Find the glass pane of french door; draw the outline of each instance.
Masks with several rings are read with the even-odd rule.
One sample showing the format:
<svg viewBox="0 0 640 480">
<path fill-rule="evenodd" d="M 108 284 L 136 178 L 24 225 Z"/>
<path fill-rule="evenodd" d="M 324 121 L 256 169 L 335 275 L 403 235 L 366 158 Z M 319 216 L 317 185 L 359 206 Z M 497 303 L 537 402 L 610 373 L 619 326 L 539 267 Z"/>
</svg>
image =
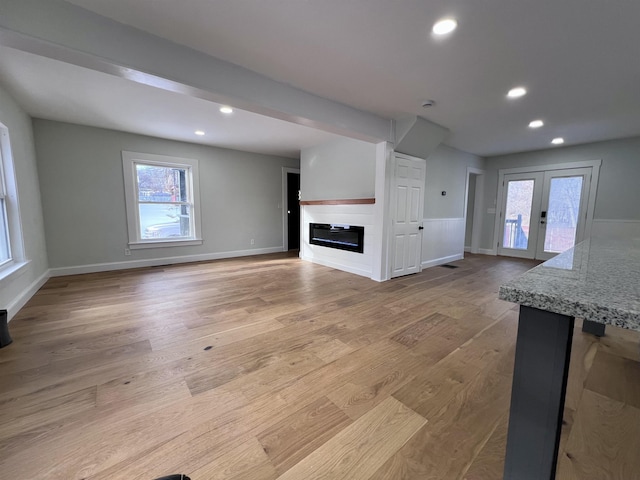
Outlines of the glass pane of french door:
<svg viewBox="0 0 640 480">
<path fill-rule="evenodd" d="M 580 176 L 560 177 L 550 178 L 548 209 L 546 216 L 546 226 L 544 240 L 544 252 L 560 253 L 574 246 L 580 217 L 580 209 L 583 189 L 584 177 Z"/>
<path fill-rule="evenodd" d="M 540 215 L 540 226 L 538 235 L 536 257 L 537 259 L 546 260 L 570 248 L 584 239 L 586 221 L 585 216 L 590 195 L 590 181 L 592 172 L 591 167 L 546 171 L 545 174 L 543 196 Z"/>
<path fill-rule="evenodd" d="M 544 174 L 540 172 L 530 172 L 526 173 L 508 174 L 504 176 L 503 191 L 501 202 L 501 217 L 499 237 L 498 254 L 524 258 L 534 258 L 538 244 L 539 228 L 538 216 L 540 211 L 541 200 L 544 181 Z"/>
<path fill-rule="evenodd" d="M 507 195 L 504 222 L 503 239 L 502 244 L 503 248 L 507 248 L 523 250 L 527 250 L 529 245 L 529 235 L 534 187 L 534 179 L 527 179 L 525 180 L 516 180 L 507 182 Z"/>
</svg>

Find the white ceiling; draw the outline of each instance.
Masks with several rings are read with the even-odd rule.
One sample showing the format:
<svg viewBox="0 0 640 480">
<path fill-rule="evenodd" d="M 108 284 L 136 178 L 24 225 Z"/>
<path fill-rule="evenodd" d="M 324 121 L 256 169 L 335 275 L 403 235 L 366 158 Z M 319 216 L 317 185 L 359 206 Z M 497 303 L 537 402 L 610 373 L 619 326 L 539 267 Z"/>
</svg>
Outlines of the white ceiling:
<svg viewBox="0 0 640 480">
<path fill-rule="evenodd" d="M 220 105 L 209 101 L 144 85 L 96 71 L 0 46 L 0 81 L 8 87 L 26 111 L 34 117 L 112 129 L 165 138 L 253 152 L 297 158 L 302 148 L 323 143 L 340 137 L 319 130 L 236 109 L 231 115 L 225 115 L 219 111 Z M 204 130 L 205 136 L 200 137 L 195 135 L 195 130 Z"/>
<path fill-rule="evenodd" d="M 121 22 L 249 69 L 301 89 L 390 119 L 416 114 L 451 129 L 448 145 L 484 156 L 550 147 L 552 137 L 565 136 L 566 145 L 640 135 L 640 2 L 636 0 L 332 0 L 232 0 L 68 0 L 74 4 Z M 234 138 L 235 126 L 211 119 L 218 109 L 209 102 L 140 86 L 106 75 L 3 49 L 0 61 L 0 80 L 9 84 L 32 115 L 104 126 L 175 138 L 167 133 L 183 128 L 187 134 L 194 128 L 193 121 L 211 121 L 211 131 L 225 131 L 211 142 L 247 150 L 262 148 L 254 137 L 260 126 L 268 132 L 265 137 L 285 145 L 287 137 L 295 140 L 283 149 L 292 153 L 298 133 L 288 129 L 306 128 L 237 111 L 258 125 Z M 429 34 L 432 23 L 445 15 L 457 18 L 459 27 L 449 38 L 436 40 Z M 516 84 L 526 86 L 530 94 L 518 100 L 506 100 L 505 93 Z M 132 107 L 125 121 L 121 110 L 133 104 L 148 104 L 149 113 L 137 117 Z M 541 118 L 547 125 L 536 131 L 526 128 L 530 120 Z M 436 106 L 425 111 L 421 106 L 423 99 L 435 99 Z M 28 80 L 40 95 L 23 86 Z M 322 135 L 308 142 L 322 141 Z"/>
</svg>

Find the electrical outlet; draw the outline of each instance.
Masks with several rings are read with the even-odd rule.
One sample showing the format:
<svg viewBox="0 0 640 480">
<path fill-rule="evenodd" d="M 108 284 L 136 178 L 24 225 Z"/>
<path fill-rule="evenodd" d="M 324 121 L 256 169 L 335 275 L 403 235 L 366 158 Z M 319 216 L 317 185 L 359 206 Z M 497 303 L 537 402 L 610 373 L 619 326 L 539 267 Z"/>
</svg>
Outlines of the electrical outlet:
<svg viewBox="0 0 640 480">
<path fill-rule="evenodd" d="M 125 248 L 124 251 L 124 255 L 126 256 L 130 256 L 131 254 L 131 250 L 129 248 Z"/>
<path fill-rule="evenodd" d="M 254 245 L 255 243 L 255 239 L 251 239 L 250 242 L 251 245 Z"/>
</svg>

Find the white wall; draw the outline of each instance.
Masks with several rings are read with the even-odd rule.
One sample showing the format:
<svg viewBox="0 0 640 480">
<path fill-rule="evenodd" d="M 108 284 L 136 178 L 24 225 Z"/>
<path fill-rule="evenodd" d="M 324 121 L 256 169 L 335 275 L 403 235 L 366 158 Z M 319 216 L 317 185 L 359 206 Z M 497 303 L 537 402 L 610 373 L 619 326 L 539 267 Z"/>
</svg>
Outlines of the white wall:
<svg viewBox="0 0 640 480">
<path fill-rule="evenodd" d="M 11 318 L 48 278 L 48 269 L 43 221 L 31 119 L 5 90 L 0 86 L 0 120 L 9 130 L 15 170 L 16 184 L 20 209 L 20 220 L 22 228 L 25 260 L 30 261 L 23 270 L 0 281 L 0 308 L 7 309 Z"/>
<path fill-rule="evenodd" d="M 125 133 L 116 131 L 37 119 L 34 126 L 49 258 L 53 274 L 75 273 L 188 261 L 281 251 L 283 247 L 282 228 L 282 166 L 299 167 L 298 160 L 223 149 Z M 121 154 L 122 150 L 199 159 L 203 245 L 187 247 L 163 247 L 131 251 L 131 256 L 123 255 L 128 241 Z"/>
<path fill-rule="evenodd" d="M 427 159 L 426 171 L 424 217 L 423 224 L 422 267 L 428 267 L 446 263 L 454 260 L 463 258 L 465 239 L 465 195 L 467 176 L 467 168 L 471 167 L 480 169 L 484 168 L 484 159 L 475 155 L 464 152 L 445 145 L 440 145 Z M 441 195 L 443 191 L 447 192 L 445 196 Z"/>
<path fill-rule="evenodd" d="M 539 151 L 493 157 L 488 158 L 486 164 L 485 209 L 481 243 L 481 248 L 489 250 L 495 246 L 493 231 L 495 214 L 486 213 L 488 208 L 496 208 L 498 171 L 500 169 L 595 160 L 602 160 L 594 213 L 593 234 L 600 235 L 608 230 L 617 235 L 630 235 L 634 232 L 640 232 L 640 189 L 638 185 L 640 177 L 640 137 L 607 141 Z"/>
<path fill-rule="evenodd" d="M 374 277 L 374 261 L 376 248 L 381 248 L 378 230 L 374 226 L 378 220 L 374 203 L 365 205 L 308 205 L 302 207 L 301 221 L 303 232 L 303 239 L 300 255 L 303 259 L 353 273 L 369 277 Z M 345 139 L 305 149 L 301 153 L 301 192 L 302 200 L 334 200 L 364 198 L 376 198 L 376 168 L 378 155 L 385 156 L 384 149 L 380 150 L 373 144 L 345 138 Z M 365 226 L 364 250 L 363 254 L 338 250 L 316 245 L 309 244 L 309 223 L 338 223 Z"/>
</svg>

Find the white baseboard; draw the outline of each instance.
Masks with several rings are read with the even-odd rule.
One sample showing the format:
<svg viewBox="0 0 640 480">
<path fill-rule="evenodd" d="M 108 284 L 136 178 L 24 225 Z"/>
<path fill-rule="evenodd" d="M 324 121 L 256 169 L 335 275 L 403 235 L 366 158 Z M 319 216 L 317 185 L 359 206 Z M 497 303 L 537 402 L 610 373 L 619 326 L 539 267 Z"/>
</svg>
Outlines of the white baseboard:
<svg viewBox="0 0 640 480">
<path fill-rule="evenodd" d="M 372 272 L 367 270 L 341 264 L 321 259 L 309 257 L 301 256 L 301 259 L 313 263 L 325 266 L 350 273 L 370 278 L 372 277 Z"/>
<path fill-rule="evenodd" d="M 59 276 L 83 274 L 146 267 L 214 260 L 238 257 L 276 253 L 283 252 L 283 246 L 278 247 L 262 248 L 256 249 L 192 255 L 160 258 L 106 263 L 82 265 L 69 267 L 60 267 L 50 269 L 50 276 L 55 277 Z"/>
<path fill-rule="evenodd" d="M 491 249 L 478 249 L 478 254 L 490 255 L 495 256 L 497 255 L 497 252 Z"/>
<path fill-rule="evenodd" d="M 464 252 L 472 253 L 471 252 L 471 247 L 469 246 L 465 246 L 464 248 Z"/>
<path fill-rule="evenodd" d="M 50 270 L 47 270 L 18 296 L 14 301 L 7 306 L 8 320 L 10 321 L 15 315 L 47 281 L 50 277 Z"/>
<path fill-rule="evenodd" d="M 448 263 L 453 261 L 460 260 L 464 258 L 463 254 L 456 254 L 436 259 L 428 260 L 424 261 L 423 260 L 421 264 L 422 268 L 427 268 Z"/>
</svg>

